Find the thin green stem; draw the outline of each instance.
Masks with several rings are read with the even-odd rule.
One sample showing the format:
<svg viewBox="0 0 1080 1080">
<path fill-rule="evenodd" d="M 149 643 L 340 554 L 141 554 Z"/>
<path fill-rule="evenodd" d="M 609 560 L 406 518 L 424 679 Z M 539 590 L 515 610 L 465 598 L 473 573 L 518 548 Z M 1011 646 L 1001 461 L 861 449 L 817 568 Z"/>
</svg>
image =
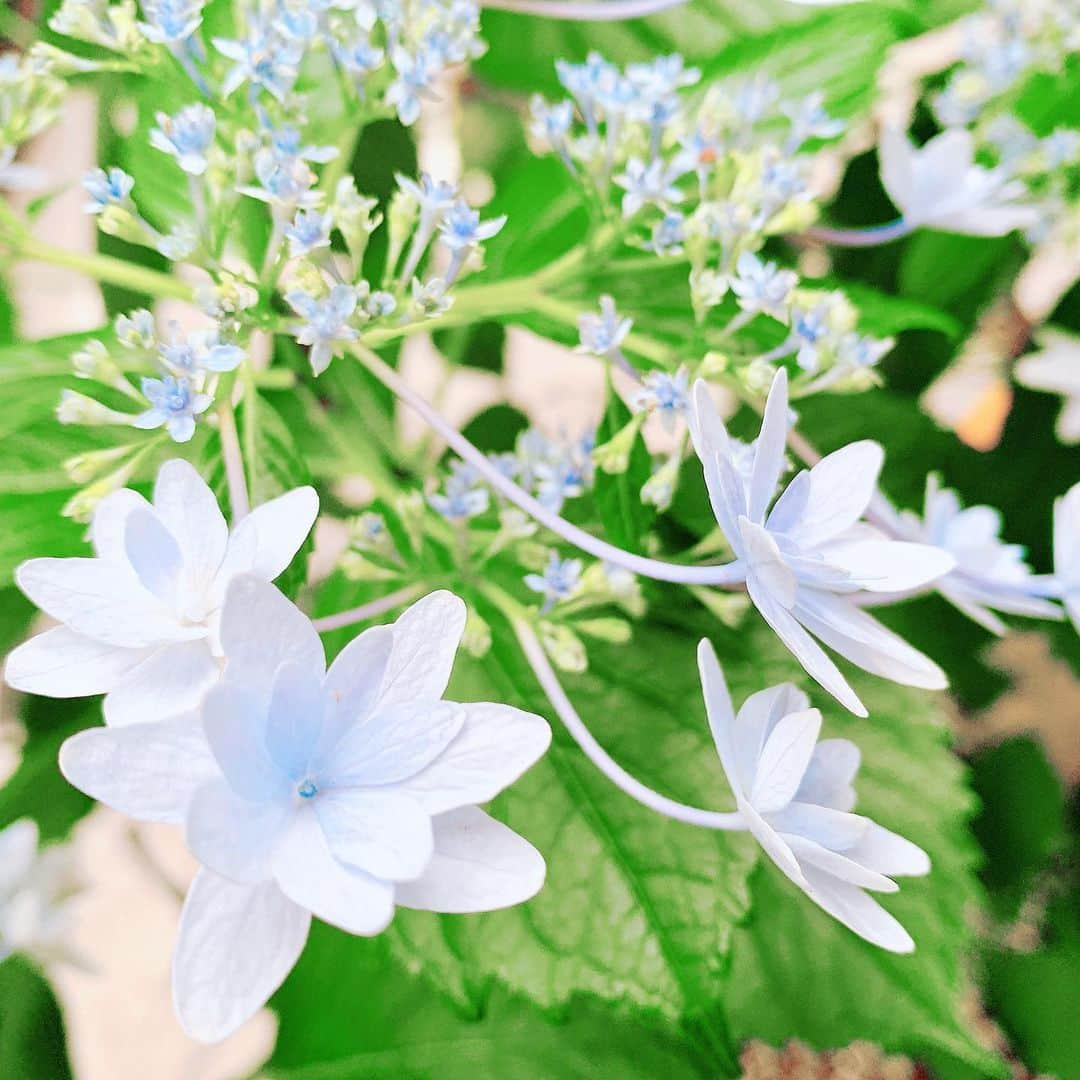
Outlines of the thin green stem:
<svg viewBox="0 0 1080 1080">
<path fill-rule="evenodd" d="M 233 382 L 229 381 L 219 389 L 220 399 L 217 408 L 219 423 L 219 432 L 233 523 L 239 522 L 251 510 L 246 480 L 244 456 L 240 444 L 231 397 Z M 250 415 L 246 424 L 247 430 L 252 428 Z M 248 385 L 253 386 L 253 382 L 248 379 Z"/>
</svg>

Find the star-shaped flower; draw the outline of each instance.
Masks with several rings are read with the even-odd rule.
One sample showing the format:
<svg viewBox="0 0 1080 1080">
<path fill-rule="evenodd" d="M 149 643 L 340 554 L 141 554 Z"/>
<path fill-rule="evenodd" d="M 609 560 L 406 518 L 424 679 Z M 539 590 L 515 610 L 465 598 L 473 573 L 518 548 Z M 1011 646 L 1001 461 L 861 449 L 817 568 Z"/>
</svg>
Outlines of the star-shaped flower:
<svg viewBox="0 0 1080 1080">
<path fill-rule="evenodd" d="M 1022 182 L 1012 179 L 1002 168 L 988 169 L 976 164 L 974 138 L 970 131 L 953 129 L 936 136 L 920 148 L 915 148 L 901 131 L 889 129 L 882 134 L 879 148 L 882 184 L 910 227 L 924 226 L 945 231 L 982 236 L 1001 235 L 1037 224 L 1038 210 L 1021 202 L 1027 190 Z"/>
<path fill-rule="evenodd" d="M 544 884 L 545 861 L 529 843 L 478 808 L 525 772 L 547 749 L 551 732 L 542 718 L 499 704 L 442 701 L 466 617 L 465 604 L 451 593 L 435 592 L 413 605 L 393 625 L 371 628 L 352 640 L 327 670 L 320 638 L 309 620 L 270 584 L 245 575 L 231 582 L 222 615 L 221 638 L 227 660 L 224 680 L 206 696 L 201 713 L 207 751 L 178 744 L 175 724 L 85 731 L 66 741 L 60 755 L 65 776 L 82 790 L 137 817 L 184 822 L 188 847 L 203 865 L 184 902 L 173 966 L 174 1003 L 186 1031 L 205 1042 L 223 1038 L 254 1013 L 285 978 L 304 947 L 312 914 L 353 934 L 374 935 L 387 928 L 396 905 L 449 913 L 485 911 L 521 903 Z"/>
<path fill-rule="evenodd" d="M 859 749 L 847 739 L 818 740 L 823 719 L 804 694 L 789 683 L 751 694 L 736 714 L 712 644 L 703 639 L 697 654 L 710 727 L 725 773 L 747 827 L 772 861 L 815 903 L 862 938 L 899 954 L 914 951 L 915 945 L 907 931 L 865 891 L 894 892 L 899 888 L 889 876 L 925 875 L 930 870 L 930 859 L 920 847 L 852 811 L 857 800 L 852 785 L 860 763 Z"/>
<path fill-rule="evenodd" d="M 897 682 L 932 689 L 944 688 L 947 680 L 938 666 L 851 602 L 850 595 L 861 590 L 886 593 L 908 591 L 940 577 L 956 567 L 953 556 L 929 545 L 891 540 L 859 521 L 872 499 L 883 460 L 882 448 L 872 441 L 855 442 L 827 456 L 811 469 L 798 474 L 773 505 L 773 497 L 783 468 L 788 409 L 786 372 L 781 368 L 773 381 L 748 478 L 739 468 L 740 449 L 729 436 L 701 379 L 695 386 L 691 431 L 718 524 L 745 570 L 749 597 L 778 636 L 816 680 L 856 714 L 866 716 L 864 706 L 833 662 L 817 644 L 811 634 L 859 667 Z"/>
<path fill-rule="evenodd" d="M 16 583 L 28 597 L 62 625 L 34 637 L 9 654 L 5 671 L 6 682 L 18 689 L 51 697 L 76 697 L 105 693 L 105 722 L 116 726 L 158 720 L 193 709 L 220 675 L 218 621 L 226 587 L 235 574 L 254 573 L 269 583 L 288 566 L 312 527 L 319 506 L 313 488 L 298 488 L 253 510 L 230 532 L 212 491 L 188 462 L 173 459 L 160 468 L 151 503 L 128 488 L 107 496 L 99 505 L 91 526 L 93 558 L 39 558 L 24 562 L 15 572 Z"/>
</svg>

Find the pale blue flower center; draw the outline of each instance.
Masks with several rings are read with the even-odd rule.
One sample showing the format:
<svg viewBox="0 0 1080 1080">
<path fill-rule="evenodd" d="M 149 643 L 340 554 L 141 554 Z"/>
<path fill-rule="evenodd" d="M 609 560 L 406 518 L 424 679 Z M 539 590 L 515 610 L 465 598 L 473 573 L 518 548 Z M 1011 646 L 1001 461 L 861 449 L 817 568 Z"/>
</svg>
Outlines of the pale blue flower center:
<svg viewBox="0 0 1080 1080">
<path fill-rule="evenodd" d="M 309 777 L 300 783 L 297 788 L 297 794 L 304 799 L 311 799 L 317 794 L 318 790 L 317 785 Z"/>
</svg>

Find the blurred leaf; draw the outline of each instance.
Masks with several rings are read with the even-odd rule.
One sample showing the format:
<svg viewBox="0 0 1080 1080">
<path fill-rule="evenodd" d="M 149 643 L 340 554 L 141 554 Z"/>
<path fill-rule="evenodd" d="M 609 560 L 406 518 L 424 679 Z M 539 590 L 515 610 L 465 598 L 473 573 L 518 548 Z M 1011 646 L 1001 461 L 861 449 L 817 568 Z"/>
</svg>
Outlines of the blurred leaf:
<svg viewBox="0 0 1080 1080">
<path fill-rule="evenodd" d="M 0 1076 L 17 1080 L 69 1080 L 72 1074 L 66 1048 L 63 1019 L 58 1002 L 48 982 L 30 962 L 17 955 L 0 962 Z"/>
<path fill-rule="evenodd" d="M 607 539 L 618 547 L 640 553 L 644 551 L 644 539 L 655 516 L 655 508 L 642 502 L 641 489 L 652 473 L 652 460 L 640 432 L 635 435 L 628 468 L 623 472 L 613 475 L 597 469 L 595 475 L 593 498 Z M 609 376 L 605 411 L 596 436 L 597 445 L 603 445 L 630 422 L 632 414 L 615 390 Z"/>
<path fill-rule="evenodd" d="M 985 854 L 981 877 L 1000 918 L 1012 918 L 1051 856 L 1063 848 L 1066 840 L 1064 797 L 1061 784 L 1039 743 L 1029 737 L 1017 737 L 979 752 L 971 760 L 973 789 L 981 801 L 981 810 L 973 822 L 973 831 Z"/>
<path fill-rule="evenodd" d="M 496 404 L 485 409 L 471 419 L 461 432 L 476 447 L 486 453 L 500 453 L 513 451 L 518 436 L 529 427 L 529 420 L 520 410 L 505 404 Z"/>
<path fill-rule="evenodd" d="M 36 496 L 0 495 L 0 516 L 4 526 L 0 533 L 0 585 L 10 584 L 14 569 L 26 558 L 86 554 L 84 535 L 86 527 L 62 516 L 60 512 L 71 493 L 67 492 L 55 493 L 51 492 Z"/>
<path fill-rule="evenodd" d="M 503 368 L 503 356 L 506 334 L 503 325 L 497 322 L 481 322 L 470 325 L 438 330 L 432 335 L 435 346 L 452 365 L 472 367 L 500 374 Z"/>
</svg>

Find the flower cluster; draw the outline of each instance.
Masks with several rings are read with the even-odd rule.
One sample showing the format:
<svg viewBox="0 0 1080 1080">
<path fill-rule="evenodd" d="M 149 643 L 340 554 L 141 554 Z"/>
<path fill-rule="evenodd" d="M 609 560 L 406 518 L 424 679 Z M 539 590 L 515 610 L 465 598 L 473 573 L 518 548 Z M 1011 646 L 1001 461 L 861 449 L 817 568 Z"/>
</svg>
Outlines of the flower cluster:
<svg viewBox="0 0 1080 1080">
<path fill-rule="evenodd" d="M 92 528 L 94 559 L 33 559 L 18 569 L 18 585 L 60 623 L 12 652 L 5 673 L 9 685 L 57 697 L 105 693 L 105 726 L 80 732 L 62 745 L 60 767 L 73 785 L 136 819 L 184 824 L 187 845 L 202 865 L 184 903 L 173 971 L 174 996 L 181 1021 L 193 1036 L 210 1041 L 224 1037 L 262 1006 L 303 950 L 312 914 L 353 934 L 374 935 L 388 926 L 396 905 L 449 913 L 488 910 L 525 901 L 543 885 L 545 861 L 526 841 L 479 809 L 543 755 L 551 735 L 543 719 L 503 705 L 442 700 L 465 623 L 465 605 L 451 593 L 433 592 L 404 612 L 392 626 L 375 627 L 355 638 L 328 667 L 313 623 L 271 585 L 310 531 L 318 504 L 313 490 L 300 488 L 258 508 L 229 531 L 210 490 L 189 465 L 171 460 L 160 470 L 152 505 L 130 489 L 117 492 L 100 504 Z M 0 846 L 18 848 L 5 862 L 16 886 L 33 841 L 0 833 Z M 22 948 L 15 919 L 6 908 L 0 929 L 5 944 Z"/>
<path fill-rule="evenodd" d="M 45 61 L 32 58 L 22 59 L 13 51 L 0 57 L 0 157 L 3 161 L 0 171 L 0 186 L 12 187 L 13 173 L 5 175 L 19 146 L 52 123 L 58 115 L 66 93 L 66 84 L 53 73 L 53 65 Z"/>
<path fill-rule="evenodd" d="M 531 132 L 539 149 L 556 153 L 605 209 L 616 203 L 636 243 L 663 256 L 685 252 L 693 269 L 700 271 L 712 260 L 722 273 L 730 271 L 741 252 L 758 250 L 767 235 L 804 228 L 816 215 L 807 181 L 808 145 L 838 135 L 843 126 L 825 111 L 821 95 L 812 95 L 799 102 L 782 102 L 779 86 L 760 76 L 739 82 L 714 84 L 692 98 L 683 91 L 699 82 L 700 71 L 685 66 L 680 55 L 663 56 L 648 64 L 630 64 L 623 72 L 594 52 L 583 65 L 557 62 L 558 78 L 571 97 L 552 105 L 537 97 L 533 99 Z"/>
</svg>

